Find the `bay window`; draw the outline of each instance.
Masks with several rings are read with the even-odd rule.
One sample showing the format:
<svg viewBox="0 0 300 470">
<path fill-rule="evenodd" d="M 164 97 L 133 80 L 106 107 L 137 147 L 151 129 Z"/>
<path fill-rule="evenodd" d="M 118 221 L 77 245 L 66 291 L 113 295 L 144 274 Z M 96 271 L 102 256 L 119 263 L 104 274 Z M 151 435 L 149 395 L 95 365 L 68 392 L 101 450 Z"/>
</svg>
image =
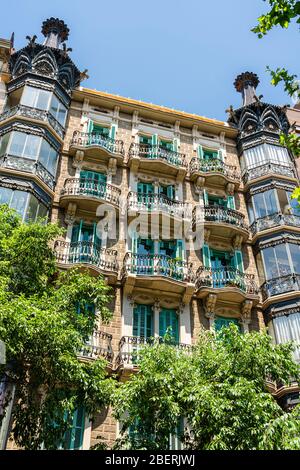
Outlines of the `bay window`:
<svg viewBox="0 0 300 470">
<path fill-rule="evenodd" d="M 57 98 L 55 94 L 49 91 L 44 90 L 29 86 L 25 86 L 22 96 L 21 100 L 21 104 L 30 107 L 40 109 L 45 111 L 49 111 L 52 116 L 63 126 L 65 125 L 67 110 L 61 101 Z"/>
<path fill-rule="evenodd" d="M 300 246 L 296 244 L 288 243 L 283 243 L 272 247 L 267 248 L 262 250 L 262 254 L 264 263 L 265 276 L 267 281 L 273 279 L 274 279 L 294 273 L 296 274 L 300 274 Z"/>
<path fill-rule="evenodd" d="M 35 222 L 39 218 L 44 218 L 48 215 L 48 210 L 46 206 L 42 203 L 32 194 L 28 192 L 19 190 L 14 190 L 10 188 L 0 187 L 0 204 L 7 204 L 10 208 L 15 209 L 17 213 L 21 216 L 23 221 L 28 222 Z"/>
<path fill-rule="evenodd" d="M 270 163 L 289 167 L 291 164 L 291 160 L 288 151 L 285 147 L 278 146 L 265 143 L 249 149 L 245 150 L 241 159 L 241 165 L 243 170 L 247 169 L 251 169 Z"/>
<path fill-rule="evenodd" d="M 300 312 L 289 315 L 281 316 L 273 319 L 269 325 L 269 330 L 270 334 L 273 338 L 276 344 L 284 344 L 288 342 L 293 341 L 298 345 L 297 349 L 294 351 L 293 356 L 296 361 L 300 361 Z"/>
</svg>

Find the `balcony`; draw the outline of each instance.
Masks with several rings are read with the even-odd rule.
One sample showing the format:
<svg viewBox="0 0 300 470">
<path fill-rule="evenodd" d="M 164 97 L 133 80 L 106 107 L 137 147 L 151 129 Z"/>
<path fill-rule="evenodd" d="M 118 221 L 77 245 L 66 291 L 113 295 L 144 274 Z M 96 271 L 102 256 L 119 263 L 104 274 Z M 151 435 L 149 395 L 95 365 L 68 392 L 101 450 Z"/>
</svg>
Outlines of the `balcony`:
<svg viewBox="0 0 300 470">
<path fill-rule="evenodd" d="M 102 274 L 108 277 L 110 281 L 115 281 L 117 277 L 118 273 L 117 251 L 100 247 L 93 242 L 66 242 L 61 240 L 57 240 L 54 246 L 54 250 L 57 262 L 61 267 L 81 266 L 85 266 L 89 268 L 93 274 Z"/>
<path fill-rule="evenodd" d="M 206 178 L 204 179 L 211 184 L 216 185 L 225 185 L 228 183 L 234 183 L 236 191 L 239 187 L 241 179 L 241 174 L 236 166 L 230 165 L 225 164 L 222 160 L 218 159 L 204 160 L 195 157 L 190 161 L 189 169 L 191 181 L 196 181 L 198 177 Z"/>
<path fill-rule="evenodd" d="M 262 285 L 261 289 L 262 291 L 263 301 L 267 301 L 271 297 L 278 296 L 276 295 L 288 294 L 284 297 L 289 297 L 289 293 L 297 293 L 297 296 L 299 296 L 300 288 L 300 274 L 288 273 L 290 274 L 285 274 L 281 276 L 267 281 Z"/>
<path fill-rule="evenodd" d="M 243 182 L 245 186 L 250 182 L 261 179 L 266 176 L 269 177 L 274 176 L 278 176 L 278 175 L 287 179 L 292 179 L 297 181 L 297 177 L 294 168 L 290 166 L 267 162 L 268 163 L 244 170 L 242 177 Z"/>
<path fill-rule="evenodd" d="M 254 237 L 258 232 L 260 232 L 278 227 L 278 228 L 287 227 L 285 228 L 292 227 L 300 228 L 300 216 L 298 215 L 289 214 L 275 213 L 262 218 L 260 218 L 255 221 L 250 225 L 250 229 Z"/>
<path fill-rule="evenodd" d="M 193 225 L 200 225 L 204 222 L 206 227 L 209 229 L 211 235 L 221 236 L 225 238 L 231 238 L 238 233 L 243 236 L 245 242 L 249 236 L 249 228 L 245 222 L 245 218 L 244 214 L 232 209 L 212 205 L 204 206 L 204 221 L 203 218 L 203 212 L 197 208 L 194 209 L 193 216 Z"/>
<path fill-rule="evenodd" d="M 234 268 L 226 267 L 219 269 L 212 269 L 201 267 L 196 271 L 196 288 L 199 298 L 204 298 L 210 293 L 217 293 L 220 300 L 229 301 L 241 301 L 249 297 L 258 303 L 259 299 L 258 294 L 260 293 L 255 281 L 254 275 L 241 272 Z"/>
<path fill-rule="evenodd" d="M 111 157 L 115 157 L 119 163 L 123 163 L 124 153 L 124 144 L 122 140 L 117 140 L 101 134 L 97 133 L 84 133 L 79 131 L 75 131 L 71 140 L 69 150 L 71 155 L 75 154 L 77 150 L 84 151 L 85 156 L 92 159 L 97 160 L 102 157 L 106 159 Z"/>
<path fill-rule="evenodd" d="M 67 206 L 69 202 L 73 201 L 76 202 L 79 208 L 88 211 L 95 212 L 100 202 L 105 203 L 109 203 L 119 208 L 119 200 L 121 191 L 118 187 L 105 183 L 98 183 L 91 179 L 70 178 L 65 180 L 64 186 L 61 192 L 60 198 L 62 207 Z"/>
<path fill-rule="evenodd" d="M 53 175 L 38 161 L 22 157 L 14 156 L 7 154 L 5 154 L 0 157 L 0 167 L 6 169 L 13 170 L 24 173 L 29 173 L 37 176 L 46 186 L 52 190 L 54 190 L 55 184 L 55 179 Z"/>
<path fill-rule="evenodd" d="M 125 336 L 120 339 L 119 345 L 119 351 L 118 355 L 116 359 L 116 364 L 117 368 L 126 368 L 126 367 L 130 369 L 138 367 L 138 359 L 139 361 L 138 351 L 144 347 L 148 345 L 152 345 L 156 341 L 164 342 L 163 338 L 146 338 L 138 336 Z M 173 346 L 179 350 L 188 352 L 192 351 L 193 346 L 191 345 L 180 343 L 174 343 Z"/>
<path fill-rule="evenodd" d="M 187 219 L 187 220 L 191 218 L 191 209 L 189 204 L 175 200 L 169 198 L 162 194 L 144 194 L 133 192 L 128 193 L 128 210 L 129 214 L 132 211 L 140 213 L 146 212 L 147 213 L 161 213 L 161 214 L 180 219 Z"/>
<path fill-rule="evenodd" d="M 132 143 L 129 150 L 129 165 L 133 172 L 137 172 L 139 169 L 162 173 L 163 172 L 169 176 L 173 176 L 179 181 L 183 181 L 187 171 L 187 165 L 184 154 L 172 150 L 166 149 L 158 145 Z"/>
<path fill-rule="evenodd" d="M 132 293 L 134 287 L 142 287 L 153 290 L 161 291 L 165 290 L 184 295 L 185 302 L 186 304 L 194 292 L 194 273 L 192 269 L 192 264 L 182 260 L 164 255 L 141 255 L 128 252 L 125 256 L 122 271 L 122 279 L 125 284 L 125 293 Z"/>
<path fill-rule="evenodd" d="M 92 336 L 89 341 L 85 343 L 78 353 L 79 357 L 84 360 L 96 360 L 102 357 L 112 364 L 113 357 L 112 342 L 112 335 L 106 333 L 101 331 L 96 331 Z"/>
<path fill-rule="evenodd" d="M 42 110 L 22 105 L 17 105 L 6 111 L 0 115 L 0 124 L 16 116 L 19 117 L 24 118 L 27 120 L 45 123 L 49 125 L 56 133 L 63 140 L 65 132 L 64 128 L 52 115 L 49 111 Z"/>
</svg>

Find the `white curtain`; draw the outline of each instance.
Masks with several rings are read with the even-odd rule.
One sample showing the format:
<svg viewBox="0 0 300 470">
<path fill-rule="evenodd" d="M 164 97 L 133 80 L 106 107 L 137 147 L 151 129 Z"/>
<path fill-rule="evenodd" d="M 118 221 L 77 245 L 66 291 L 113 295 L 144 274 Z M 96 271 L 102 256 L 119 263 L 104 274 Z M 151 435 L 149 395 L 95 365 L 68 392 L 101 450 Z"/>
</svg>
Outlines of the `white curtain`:
<svg viewBox="0 0 300 470">
<path fill-rule="evenodd" d="M 245 164 L 248 169 L 254 168 L 268 163 L 270 162 L 286 166 L 290 166 L 290 158 L 288 152 L 286 148 L 274 145 L 267 144 L 263 144 L 244 151 Z"/>
<path fill-rule="evenodd" d="M 300 312 L 288 316 L 284 316 L 273 319 L 272 324 L 273 328 L 270 328 L 270 333 L 272 336 L 274 335 L 275 342 L 278 344 L 282 343 L 286 343 L 290 341 L 293 341 L 300 346 L 300 316 Z M 294 352 L 294 359 L 298 361 L 300 360 L 300 347 Z"/>
</svg>

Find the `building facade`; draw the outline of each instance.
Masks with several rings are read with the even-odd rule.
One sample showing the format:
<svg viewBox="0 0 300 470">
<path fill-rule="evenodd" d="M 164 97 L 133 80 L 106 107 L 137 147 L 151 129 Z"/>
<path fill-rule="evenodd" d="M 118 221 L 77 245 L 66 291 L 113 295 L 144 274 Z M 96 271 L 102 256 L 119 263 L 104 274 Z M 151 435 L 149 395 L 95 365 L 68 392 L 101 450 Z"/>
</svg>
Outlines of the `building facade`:
<svg viewBox="0 0 300 470">
<path fill-rule="evenodd" d="M 51 18 L 43 23 L 44 44 L 36 43 L 36 36 L 29 38 L 27 46 L 19 51 L 13 50 L 13 41 L 0 40 L 0 201 L 16 209 L 26 222 L 45 217 L 67 229 L 65 237 L 56 241 L 55 250 L 59 267 L 66 270 L 74 266 L 86 268 L 94 275 L 103 275 L 113 290 L 113 318 L 109 325 L 100 325 L 80 355 L 82 360 L 93 360 L 104 355 L 112 372 L 116 372 L 119 380 L 127 380 L 137 368 L 135 361 L 137 349 L 150 338 L 163 336 L 169 328 L 177 347 L 187 349 L 196 342 L 200 329 L 219 328 L 233 321 L 244 332 L 258 331 L 267 326 L 276 343 L 300 339 L 300 213 L 291 195 L 299 180 L 294 158 L 279 142 L 279 133 L 289 131 L 290 125 L 284 108 L 261 102 L 254 91 L 260 82 L 255 74 L 245 72 L 235 80 L 236 90 L 242 94 L 242 108 L 235 110 L 230 107 L 228 123 L 81 87 L 86 72 L 80 72 L 70 58 L 65 42 L 70 32 L 62 20 Z M 89 449 L 101 435 L 110 447 L 118 436 L 118 426 L 108 409 L 98 416 L 85 416 L 81 409 L 74 416 L 74 439 L 67 442 L 65 447 Z M 299 400 L 298 388 L 292 382 L 290 387 L 270 384 L 272 391 L 286 408 Z M 8 440 L 8 449 L 14 445 Z"/>
</svg>

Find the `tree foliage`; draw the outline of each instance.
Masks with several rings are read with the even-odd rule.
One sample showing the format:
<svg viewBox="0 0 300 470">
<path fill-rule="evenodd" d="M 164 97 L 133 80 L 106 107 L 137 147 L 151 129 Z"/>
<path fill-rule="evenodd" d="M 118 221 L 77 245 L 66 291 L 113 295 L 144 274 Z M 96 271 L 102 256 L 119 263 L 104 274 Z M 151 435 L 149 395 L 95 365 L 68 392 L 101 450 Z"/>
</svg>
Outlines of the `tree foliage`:
<svg viewBox="0 0 300 470">
<path fill-rule="evenodd" d="M 268 390 L 267 381 L 288 383 L 292 375 L 299 380 L 299 367 L 292 359 L 293 344 L 273 345 L 271 337 L 265 333 L 240 334 L 237 326 L 233 325 L 216 334 L 210 331 L 202 332 L 197 345 L 192 352 L 177 350 L 174 346 L 157 342 L 139 352 L 139 372 L 129 381 L 115 391 L 115 413 L 117 418 L 123 420 L 122 435 L 118 445 L 124 448 L 168 449 L 169 434 L 174 434 L 179 417 L 185 417 L 188 425 L 181 437 L 188 449 L 213 450 L 300 449 L 300 434 L 299 407 L 290 413 L 285 413 Z M 130 426 L 138 430 L 137 434 L 127 432 Z"/>
<path fill-rule="evenodd" d="M 0 378 L 4 373 L 16 386 L 16 396 L 13 411 L 13 436 L 18 445 L 26 449 L 38 449 L 43 444 L 47 449 L 55 448 L 70 425 L 70 416 L 78 406 L 83 405 L 87 413 L 93 413 L 109 403 L 113 387 L 113 380 L 107 377 L 105 361 L 101 359 L 88 363 L 80 362 L 76 354 L 92 333 L 99 319 L 105 322 L 111 317 L 107 305 L 110 298 L 109 289 L 101 277 L 91 277 L 88 273 L 71 270 L 64 272 L 58 272 L 52 246 L 55 238 L 62 234 L 62 230 L 56 224 L 46 224 L 42 222 L 27 224 L 21 223 L 17 215 L 6 206 L 0 206 L 0 337 L 6 344 L 7 366 L 0 366 Z M 85 305 L 95 303 L 98 314 L 90 313 Z"/>
</svg>

